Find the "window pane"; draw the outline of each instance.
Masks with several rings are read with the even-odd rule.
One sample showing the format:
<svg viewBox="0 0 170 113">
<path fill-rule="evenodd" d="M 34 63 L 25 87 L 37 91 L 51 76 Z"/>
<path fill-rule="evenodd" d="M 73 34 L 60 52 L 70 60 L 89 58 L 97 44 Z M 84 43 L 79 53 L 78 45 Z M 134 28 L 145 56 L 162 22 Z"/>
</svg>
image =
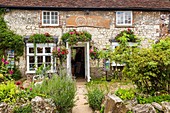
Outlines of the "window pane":
<svg viewBox="0 0 170 113">
<path fill-rule="evenodd" d="M 117 23 L 119 24 L 123 24 L 123 12 L 117 12 Z"/>
<path fill-rule="evenodd" d="M 34 48 L 29 48 L 29 53 L 34 53 Z"/>
<path fill-rule="evenodd" d="M 44 22 L 42 23 L 47 24 L 47 21 L 45 20 L 42 21 Z"/>
<path fill-rule="evenodd" d="M 45 56 L 45 62 L 47 63 L 51 63 L 51 56 Z"/>
<path fill-rule="evenodd" d="M 47 24 L 50 24 L 50 20 L 47 20 Z"/>
<path fill-rule="evenodd" d="M 29 56 L 29 63 L 34 63 L 35 61 L 35 57 L 33 56 Z"/>
<path fill-rule="evenodd" d="M 29 69 L 30 71 L 34 71 L 35 70 L 34 65 L 35 64 L 29 64 Z"/>
<path fill-rule="evenodd" d="M 45 53 L 51 53 L 51 47 L 45 47 Z"/>
<path fill-rule="evenodd" d="M 43 16 L 43 19 L 46 19 L 46 16 Z"/>
<path fill-rule="evenodd" d="M 55 13 L 53 12 L 51 12 L 51 15 L 55 15 Z"/>
<path fill-rule="evenodd" d="M 37 53 L 43 53 L 43 48 L 38 47 L 37 49 Z"/>
<path fill-rule="evenodd" d="M 58 14 L 58 12 L 55 12 L 56 17 Z"/>
<path fill-rule="evenodd" d="M 42 63 L 43 61 L 43 56 L 37 56 L 37 59 L 38 63 Z"/>
<path fill-rule="evenodd" d="M 47 15 L 50 15 L 50 12 L 47 12 Z"/>
<path fill-rule="evenodd" d="M 125 22 L 126 24 L 130 24 L 131 22 L 131 12 L 125 12 Z"/>
<path fill-rule="evenodd" d="M 43 15 L 47 15 L 47 13 L 45 12 L 43 12 Z"/>
<path fill-rule="evenodd" d="M 53 21 L 52 19 L 51 24 L 56 24 L 54 19 Z"/>
</svg>

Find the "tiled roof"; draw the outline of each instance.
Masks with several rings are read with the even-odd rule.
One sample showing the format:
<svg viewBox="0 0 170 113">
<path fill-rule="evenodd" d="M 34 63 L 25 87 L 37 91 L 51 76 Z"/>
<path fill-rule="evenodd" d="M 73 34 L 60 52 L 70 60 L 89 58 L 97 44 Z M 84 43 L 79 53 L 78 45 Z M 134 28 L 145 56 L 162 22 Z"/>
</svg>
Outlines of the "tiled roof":
<svg viewBox="0 0 170 113">
<path fill-rule="evenodd" d="M 0 0 L 0 7 L 42 7 L 59 8 L 109 8 L 135 8 L 148 9 L 152 8 L 153 9 L 170 9 L 170 0 Z"/>
</svg>

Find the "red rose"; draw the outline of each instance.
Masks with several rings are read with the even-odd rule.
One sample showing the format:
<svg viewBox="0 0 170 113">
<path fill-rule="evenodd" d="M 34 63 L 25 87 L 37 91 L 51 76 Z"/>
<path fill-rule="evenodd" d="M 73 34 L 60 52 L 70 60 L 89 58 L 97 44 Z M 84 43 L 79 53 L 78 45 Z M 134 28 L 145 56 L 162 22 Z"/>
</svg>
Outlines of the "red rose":
<svg viewBox="0 0 170 113">
<path fill-rule="evenodd" d="M 62 55 L 66 54 L 65 53 L 65 51 L 62 51 Z"/>
</svg>

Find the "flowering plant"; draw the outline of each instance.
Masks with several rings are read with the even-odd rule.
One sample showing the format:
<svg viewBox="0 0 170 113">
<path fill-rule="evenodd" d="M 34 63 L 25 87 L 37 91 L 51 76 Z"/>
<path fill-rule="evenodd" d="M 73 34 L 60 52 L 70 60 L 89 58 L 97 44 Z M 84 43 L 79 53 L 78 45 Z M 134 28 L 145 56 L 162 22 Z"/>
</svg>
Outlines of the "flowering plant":
<svg viewBox="0 0 170 113">
<path fill-rule="evenodd" d="M 0 72 L 0 79 L 3 80 L 10 80 L 12 75 L 13 75 L 14 71 L 13 70 L 8 68 L 9 64 L 10 63 L 6 60 L 5 60 L 4 56 L 1 60 L 2 62 L 1 61 Z"/>
<path fill-rule="evenodd" d="M 92 47 L 90 50 L 90 55 L 91 59 L 96 60 L 94 59 L 99 59 L 99 52 L 97 48 L 96 47 Z"/>
<path fill-rule="evenodd" d="M 115 38 L 115 40 L 119 42 L 119 40 L 120 42 L 122 37 L 127 38 L 125 39 L 129 42 L 136 42 L 137 39 L 136 36 L 132 30 L 128 28 L 127 30 L 124 30 L 119 33 Z"/>
<path fill-rule="evenodd" d="M 62 40 L 64 42 L 68 41 L 67 42 L 71 45 L 73 45 L 77 44 L 78 41 L 85 42 L 86 41 L 90 41 L 91 39 L 91 34 L 86 31 L 82 31 L 70 30 L 70 31 L 64 34 L 63 33 Z"/>
<path fill-rule="evenodd" d="M 54 40 L 49 33 L 44 33 L 46 34 L 34 34 L 31 36 L 30 37 L 28 40 L 28 42 L 34 43 L 32 42 L 37 43 L 50 43 L 54 42 Z"/>
<path fill-rule="evenodd" d="M 68 53 L 68 50 L 63 46 L 55 48 L 54 48 L 52 52 L 53 56 L 59 58 L 61 65 L 62 63 L 66 58 Z"/>
</svg>

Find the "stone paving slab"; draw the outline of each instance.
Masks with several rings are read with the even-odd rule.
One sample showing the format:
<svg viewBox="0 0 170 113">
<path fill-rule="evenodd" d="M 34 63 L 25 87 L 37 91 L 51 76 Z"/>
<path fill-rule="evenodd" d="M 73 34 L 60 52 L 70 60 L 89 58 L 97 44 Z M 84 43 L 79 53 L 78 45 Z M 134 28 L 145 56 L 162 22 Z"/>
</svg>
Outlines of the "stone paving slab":
<svg viewBox="0 0 170 113">
<path fill-rule="evenodd" d="M 76 103 L 75 101 L 75 105 L 72 110 L 72 113 L 93 113 L 93 110 L 89 107 L 86 94 L 87 94 L 87 92 L 85 84 L 87 82 L 80 80 L 79 81 L 78 80 L 76 84 L 77 86 L 77 90 L 75 98 Z"/>
</svg>

